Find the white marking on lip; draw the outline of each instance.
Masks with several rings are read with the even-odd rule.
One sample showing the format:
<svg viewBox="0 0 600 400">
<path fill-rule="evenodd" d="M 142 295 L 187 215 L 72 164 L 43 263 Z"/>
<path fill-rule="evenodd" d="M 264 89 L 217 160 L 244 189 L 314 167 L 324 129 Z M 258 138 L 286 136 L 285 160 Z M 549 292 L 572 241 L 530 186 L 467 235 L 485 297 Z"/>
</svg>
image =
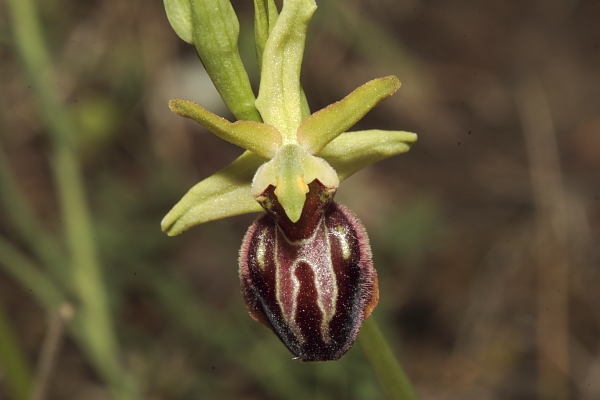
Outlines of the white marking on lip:
<svg viewBox="0 0 600 400">
<path fill-rule="evenodd" d="M 260 269 L 264 271 L 266 267 L 265 260 L 266 250 L 265 237 L 267 233 L 267 228 L 263 229 L 259 236 L 259 244 L 257 248 L 257 256 L 256 254 L 258 264 L 259 264 Z"/>
<path fill-rule="evenodd" d="M 350 256 L 350 248 L 346 235 L 342 226 L 338 225 L 334 231 L 332 232 L 338 239 L 340 243 L 340 245 L 342 249 L 342 256 L 344 260 L 348 260 Z"/>
</svg>

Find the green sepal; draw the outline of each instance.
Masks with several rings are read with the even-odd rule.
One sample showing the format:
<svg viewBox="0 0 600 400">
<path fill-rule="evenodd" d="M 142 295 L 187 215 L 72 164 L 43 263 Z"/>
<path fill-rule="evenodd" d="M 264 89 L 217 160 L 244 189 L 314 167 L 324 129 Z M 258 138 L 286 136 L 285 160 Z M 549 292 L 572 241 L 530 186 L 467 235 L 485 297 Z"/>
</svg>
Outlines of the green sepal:
<svg viewBox="0 0 600 400">
<path fill-rule="evenodd" d="M 252 194 L 255 198 L 261 196 L 270 185 L 275 186 L 275 194 L 290 220 L 295 223 L 300 218 L 308 190 L 308 185 L 316 179 L 329 189 L 336 189 L 340 183 L 335 170 L 323 159 L 309 154 L 298 145 L 291 144 L 282 146 L 274 158 L 260 167 L 254 177 L 252 187 Z"/>
<path fill-rule="evenodd" d="M 191 6 L 189 0 L 164 0 L 164 6 L 169 23 L 177 35 L 184 41 L 190 44 L 193 44 L 192 23 L 192 17 Z"/>
<path fill-rule="evenodd" d="M 400 131 L 370 130 L 363 131 L 347 132 L 342 134 L 328 144 L 317 156 L 325 159 L 337 173 L 339 180 L 342 181 L 361 169 L 373 163 L 395 155 L 407 152 L 417 139 L 416 133 Z"/>
<path fill-rule="evenodd" d="M 316 8 L 315 0 L 286 0 L 274 27 L 269 36 L 265 45 L 262 61 L 261 81 L 256 106 L 265 122 L 277 128 L 283 136 L 283 144 L 297 144 L 296 131 L 306 113 L 306 109 L 303 105 L 303 97 L 300 82 L 300 69 L 303 56 L 307 26 Z"/>
<path fill-rule="evenodd" d="M 263 123 L 252 121 L 237 121 L 233 123 L 221 117 L 214 114 L 195 103 L 191 101 L 180 99 L 172 99 L 169 103 L 170 109 L 178 115 L 194 120 L 219 137 L 231 143 L 253 152 L 265 158 L 272 158 L 281 144 L 281 135 L 277 129 L 269 125 Z"/>
<path fill-rule="evenodd" d="M 300 144 L 311 154 L 315 154 L 322 150 L 327 144 L 358 122 L 370 110 L 383 100 L 389 97 L 400 88 L 400 81 L 394 75 L 369 81 L 356 89 L 343 99 L 324 108 L 314 113 L 301 123 L 297 131 L 297 137 Z"/>
<path fill-rule="evenodd" d="M 258 66 L 260 72 L 262 69 L 262 64 L 265 45 L 268 38 L 274 26 L 278 16 L 278 12 L 274 0 L 254 0 L 255 20 L 254 24 L 255 30 L 255 47 Z M 301 110 L 302 120 L 306 119 L 310 114 L 310 110 L 307 99 L 302 87 L 300 87 L 301 93 Z"/>
<path fill-rule="evenodd" d="M 170 236 L 178 235 L 193 226 L 214 220 L 242 214 L 261 211 L 262 209 L 251 194 L 251 186 L 252 178 L 256 170 L 267 160 L 247 150 L 231 164 L 197 184 L 178 202 L 164 218 L 161 223 L 162 230 Z"/>
</svg>

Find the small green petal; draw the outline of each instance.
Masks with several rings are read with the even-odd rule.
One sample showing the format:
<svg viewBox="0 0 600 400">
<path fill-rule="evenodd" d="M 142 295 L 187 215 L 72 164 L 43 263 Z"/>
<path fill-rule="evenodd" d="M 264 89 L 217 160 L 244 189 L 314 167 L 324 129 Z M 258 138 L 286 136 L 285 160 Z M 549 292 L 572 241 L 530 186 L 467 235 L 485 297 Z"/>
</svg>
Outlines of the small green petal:
<svg viewBox="0 0 600 400">
<path fill-rule="evenodd" d="M 256 106 L 265 122 L 277 128 L 282 134 L 284 144 L 297 144 L 296 131 L 303 118 L 303 100 L 300 83 L 300 72 L 304 49 L 307 26 L 316 8 L 315 0 L 286 0 L 274 27 L 267 40 L 264 50 L 259 94 L 256 101 Z"/>
<path fill-rule="evenodd" d="M 340 181 L 345 179 L 366 166 L 394 155 L 400 154 L 408 151 L 417 138 L 415 133 L 400 131 L 370 130 L 365 131 L 347 132 L 339 136 L 328 144 L 318 155 L 326 160 L 336 171 Z"/>
<path fill-rule="evenodd" d="M 276 128 L 263 123 L 252 121 L 237 121 L 233 123 L 212 113 L 193 102 L 181 99 L 172 99 L 169 103 L 170 109 L 178 115 L 194 120 L 222 139 L 269 159 L 273 157 L 281 143 L 281 135 Z"/>
<path fill-rule="evenodd" d="M 284 145 L 274 158 L 259 168 L 254 178 L 252 186 L 252 194 L 255 198 L 261 196 L 270 185 L 275 186 L 275 193 L 280 203 L 284 209 L 289 219 L 293 222 L 297 222 L 301 215 L 309 185 L 313 180 L 318 179 L 325 186 L 330 189 L 335 189 L 340 184 L 336 173 L 326 161 L 320 158 L 310 155 L 298 145 Z"/>
<path fill-rule="evenodd" d="M 247 151 L 228 166 L 194 186 L 173 208 L 164 218 L 161 224 L 162 230 L 170 236 L 178 235 L 193 226 L 213 220 L 263 210 L 251 195 L 251 184 L 252 178 L 257 168 L 267 160 L 253 153 Z"/>
<path fill-rule="evenodd" d="M 361 119 L 374 107 L 380 102 L 395 93 L 400 88 L 400 81 L 394 75 L 370 81 L 359 87 L 343 99 L 313 114 L 302 122 L 297 132 L 298 142 L 311 154 L 315 154 L 322 150 L 326 145 Z"/>
</svg>

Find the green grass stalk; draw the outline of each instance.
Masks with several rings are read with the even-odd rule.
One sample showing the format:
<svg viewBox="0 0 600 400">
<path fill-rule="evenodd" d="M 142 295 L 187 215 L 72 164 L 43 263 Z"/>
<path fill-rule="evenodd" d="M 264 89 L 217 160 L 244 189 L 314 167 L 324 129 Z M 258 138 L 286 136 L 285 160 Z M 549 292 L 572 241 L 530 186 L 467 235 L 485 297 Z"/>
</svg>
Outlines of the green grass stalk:
<svg viewBox="0 0 600 400">
<path fill-rule="evenodd" d="M 357 340 L 367 359 L 371 365 L 389 399 L 392 400 L 418 400 L 418 397 L 409 379 L 400 365 L 372 316 L 363 322 L 363 324 Z"/>
<path fill-rule="evenodd" d="M 5 375 L 3 380 L 6 384 L 9 394 L 16 400 L 28 400 L 30 395 L 32 377 L 31 376 L 31 370 L 28 364 L 20 344 L 17 339 L 5 314 L 2 304 L 0 304 L 0 364 Z"/>
<path fill-rule="evenodd" d="M 133 399 L 132 385 L 126 383 L 122 368 L 118 359 L 119 351 L 98 259 L 96 245 L 92 231 L 92 224 L 84 187 L 84 183 L 74 144 L 75 131 L 73 123 L 55 88 L 56 76 L 44 38 L 34 2 L 30 0 L 8 0 L 8 8 L 13 21 L 11 25 L 15 39 L 16 50 L 19 52 L 37 98 L 41 112 L 48 126 L 53 146 L 52 170 L 56 184 L 64 227 L 66 245 L 70 259 L 70 277 L 78 303 L 74 321 L 79 342 L 94 366 L 107 383 L 114 396 L 119 399 Z"/>
<path fill-rule="evenodd" d="M 68 276 L 68 272 L 64 250 L 61 242 L 47 232 L 37 219 L 31 207 L 11 173 L 2 146 L 0 142 L 0 199 L 17 233 L 30 247 L 36 258 L 40 260 L 43 265 L 49 267 L 54 278 L 60 279 Z M 64 279 L 58 283 L 66 290 L 68 287 L 68 283 Z"/>
<path fill-rule="evenodd" d="M 65 297 L 63 293 L 46 274 L 37 267 L 36 262 L 19 250 L 11 243 L 0 237 L 0 263 L 8 274 L 35 298 L 39 303 L 43 305 L 49 310 L 55 310 L 65 301 Z"/>
</svg>

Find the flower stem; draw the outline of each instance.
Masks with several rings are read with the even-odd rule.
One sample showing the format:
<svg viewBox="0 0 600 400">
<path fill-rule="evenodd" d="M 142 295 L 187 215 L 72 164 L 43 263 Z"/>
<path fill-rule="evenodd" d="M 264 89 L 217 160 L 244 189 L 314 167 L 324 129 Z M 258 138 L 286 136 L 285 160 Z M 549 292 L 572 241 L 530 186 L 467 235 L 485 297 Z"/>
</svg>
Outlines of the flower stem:
<svg viewBox="0 0 600 400">
<path fill-rule="evenodd" d="M 372 316 L 364 321 L 363 325 L 357 339 L 359 344 L 377 376 L 389 399 L 394 400 L 418 400 L 418 397 L 409 380 L 378 327 Z"/>
</svg>

